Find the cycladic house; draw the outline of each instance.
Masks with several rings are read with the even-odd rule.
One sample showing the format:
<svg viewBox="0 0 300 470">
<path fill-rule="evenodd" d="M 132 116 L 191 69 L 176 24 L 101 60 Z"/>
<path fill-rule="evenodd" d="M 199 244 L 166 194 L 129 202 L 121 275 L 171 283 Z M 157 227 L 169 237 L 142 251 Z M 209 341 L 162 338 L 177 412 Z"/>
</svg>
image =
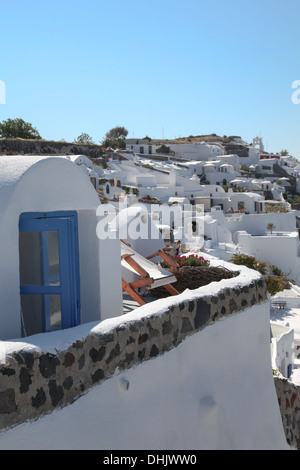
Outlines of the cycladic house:
<svg viewBox="0 0 300 470">
<path fill-rule="evenodd" d="M 4 156 L 0 158 L 0 260 L 0 340 L 13 339 L 44 332 L 67 328 L 117 315 L 122 312 L 121 275 L 119 240 L 110 238 L 100 240 L 96 232 L 99 201 L 97 194 L 87 175 L 76 165 L 67 159 L 54 157 Z"/>
</svg>

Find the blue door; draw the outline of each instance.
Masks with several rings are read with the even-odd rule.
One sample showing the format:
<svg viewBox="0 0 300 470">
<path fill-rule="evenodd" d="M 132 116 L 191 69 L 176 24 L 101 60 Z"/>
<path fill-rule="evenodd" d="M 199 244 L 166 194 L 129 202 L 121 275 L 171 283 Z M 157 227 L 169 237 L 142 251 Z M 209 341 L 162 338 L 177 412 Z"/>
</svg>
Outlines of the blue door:
<svg viewBox="0 0 300 470">
<path fill-rule="evenodd" d="M 21 306 L 22 336 L 27 336 L 38 333 L 73 327 L 80 323 L 79 271 L 78 225 L 76 212 L 59 212 L 55 213 L 41 213 L 37 214 L 27 213 L 21 215 L 19 223 L 20 286 Z"/>
</svg>

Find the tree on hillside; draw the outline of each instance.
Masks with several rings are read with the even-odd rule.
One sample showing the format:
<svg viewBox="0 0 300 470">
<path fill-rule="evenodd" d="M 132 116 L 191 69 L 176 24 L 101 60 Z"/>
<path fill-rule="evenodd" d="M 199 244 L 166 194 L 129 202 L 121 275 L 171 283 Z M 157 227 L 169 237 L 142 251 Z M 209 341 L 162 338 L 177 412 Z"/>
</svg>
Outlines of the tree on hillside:
<svg viewBox="0 0 300 470">
<path fill-rule="evenodd" d="M 11 138 L 34 139 L 41 139 L 41 137 L 37 130 L 33 127 L 31 123 L 26 123 L 23 119 L 19 118 L 9 119 L 0 123 L 0 138 Z"/>
<path fill-rule="evenodd" d="M 116 126 L 106 133 L 104 139 L 101 144 L 105 147 L 120 148 L 125 148 L 125 141 L 124 141 L 128 134 L 128 130 L 124 127 L 118 126 Z"/>
<path fill-rule="evenodd" d="M 92 137 L 91 137 L 86 133 L 81 133 L 74 141 L 74 143 L 79 144 L 94 144 Z"/>
</svg>

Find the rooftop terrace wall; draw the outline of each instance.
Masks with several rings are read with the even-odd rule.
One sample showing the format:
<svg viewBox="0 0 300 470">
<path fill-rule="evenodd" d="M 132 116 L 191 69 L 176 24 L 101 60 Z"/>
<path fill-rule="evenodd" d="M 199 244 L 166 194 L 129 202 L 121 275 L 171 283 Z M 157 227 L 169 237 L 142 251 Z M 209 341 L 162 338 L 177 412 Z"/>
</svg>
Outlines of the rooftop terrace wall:
<svg viewBox="0 0 300 470">
<path fill-rule="evenodd" d="M 178 296 L 160 300 L 139 308 L 135 312 L 99 323 L 83 325 L 69 330 L 34 336 L 19 341 L 1 342 L 0 385 L 0 430 L 30 419 L 35 418 L 74 401 L 92 387 L 111 377 L 118 371 L 123 371 L 150 359 L 156 358 L 176 347 L 189 336 L 229 316 L 235 315 L 248 308 L 267 301 L 266 287 L 262 279 L 255 274 L 251 276 L 243 271 L 237 277 L 192 291 L 188 290 Z"/>
<path fill-rule="evenodd" d="M 159 300 L 138 308 L 131 313 L 97 323 L 82 325 L 73 329 L 1 343 L 0 386 L 0 448 L 17 448 L 14 431 L 21 436 L 21 443 L 27 448 L 35 432 L 35 446 L 40 438 L 44 445 L 83 448 L 155 448 L 159 445 L 168 448 L 240 448 L 285 447 L 285 440 L 272 375 L 269 351 L 269 301 L 264 282 L 258 273 L 242 267 L 236 277 L 207 285 L 196 290 L 188 290 L 178 296 Z M 51 432 L 51 423 L 57 423 L 53 418 L 47 427 L 47 443 L 39 430 L 40 419 L 26 434 L 26 429 L 15 425 L 41 417 L 57 410 L 66 411 L 70 403 L 77 406 L 75 416 L 80 425 L 70 429 L 70 411 L 67 415 L 64 443 L 59 437 L 61 432 Z M 91 416 L 86 410 L 80 415 L 80 403 L 89 403 Z M 231 264 L 211 259 L 211 265 L 221 265 L 233 269 Z M 97 416 L 97 433 L 90 433 L 93 427 L 91 415 Z M 80 430 L 80 442 L 74 439 Z M 176 429 L 168 429 L 173 421 Z M 165 418 L 160 422 L 162 409 Z M 239 426 L 247 430 L 240 433 Z M 265 413 L 265 419 L 261 419 L 261 413 Z M 64 425 L 60 416 L 60 426 Z M 128 434 L 128 426 L 133 428 Z"/>
</svg>

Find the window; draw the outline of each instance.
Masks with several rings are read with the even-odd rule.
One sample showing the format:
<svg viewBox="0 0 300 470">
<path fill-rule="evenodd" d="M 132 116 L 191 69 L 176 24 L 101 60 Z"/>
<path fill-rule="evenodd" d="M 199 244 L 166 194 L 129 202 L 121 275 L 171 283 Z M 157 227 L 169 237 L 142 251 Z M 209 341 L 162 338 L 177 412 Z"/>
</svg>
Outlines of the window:
<svg viewBox="0 0 300 470">
<path fill-rule="evenodd" d="M 79 259 L 77 214 L 73 212 L 58 212 L 60 213 L 22 214 L 19 223 L 19 247 L 22 336 L 26 336 L 34 334 L 68 328 L 79 324 L 79 307 L 80 303 L 79 294 Z"/>
<path fill-rule="evenodd" d="M 141 146 L 140 149 L 140 154 L 143 154 L 144 152 L 144 147 Z"/>
</svg>

